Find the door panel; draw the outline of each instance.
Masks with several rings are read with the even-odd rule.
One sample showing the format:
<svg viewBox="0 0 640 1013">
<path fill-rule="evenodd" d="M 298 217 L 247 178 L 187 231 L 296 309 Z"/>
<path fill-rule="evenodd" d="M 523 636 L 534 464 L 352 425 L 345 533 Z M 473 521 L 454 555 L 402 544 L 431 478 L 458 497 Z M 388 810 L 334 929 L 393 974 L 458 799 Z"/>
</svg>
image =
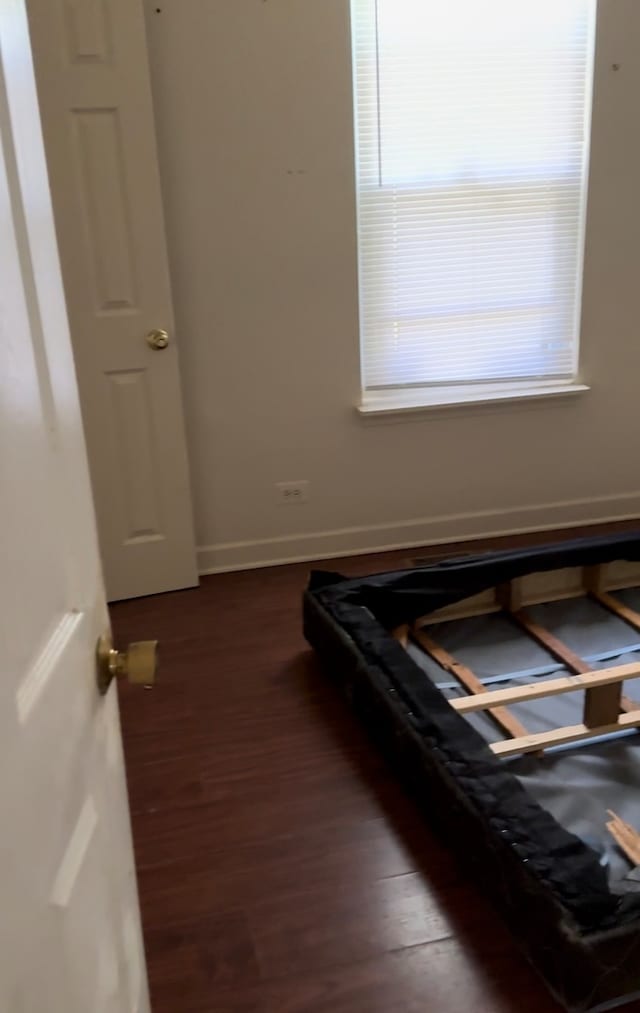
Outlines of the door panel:
<svg viewBox="0 0 640 1013">
<path fill-rule="evenodd" d="M 123 531 L 127 544 L 163 538 L 160 522 L 160 498 L 156 482 L 158 466 L 153 438 L 153 416 L 149 390 L 149 379 L 147 371 L 133 370 L 126 372 L 110 373 L 112 411 L 116 432 L 119 457 L 119 471 L 124 477 L 124 495 L 123 499 L 124 517 Z"/>
<path fill-rule="evenodd" d="M 128 207 L 121 120 L 117 109 L 72 110 L 76 163 L 79 169 L 79 193 L 86 236 L 86 249 L 90 252 L 96 313 L 103 314 L 121 311 L 137 312 L 138 307 L 132 243 L 133 228 Z"/>
<path fill-rule="evenodd" d="M 65 0 L 66 31 L 69 60 L 73 63 L 107 64 L 111 62 L 113 54 L 111 25 L 109 15 L 109 10 L 106 0 Z"/>
<path fill-rule="evenodd" d="M 0 1010 L 21 1013 L 149 1013 L 116 692 L 101 696 L 96 686 L 96 641 L 108 624 L 77 391 L 39 120 L 24 0 L 4 0 L 0 7 L 0 340 L 0 742 L 0 807 L 3 829 L 0 838 Z"/>
<path fill-rule="evenodd" d="M 86 434 L 108 596 L 114 599 L 158 592 L 197 584 L 194 537 L 178 361 L 178 340 L 174 327 L 142 8 L 137 0 L 27 0 L 57 230 Z M 165 350 L 151 350 L 145 336 L 156 327 L 169 331 L 171 342 Z"/>
</svg>

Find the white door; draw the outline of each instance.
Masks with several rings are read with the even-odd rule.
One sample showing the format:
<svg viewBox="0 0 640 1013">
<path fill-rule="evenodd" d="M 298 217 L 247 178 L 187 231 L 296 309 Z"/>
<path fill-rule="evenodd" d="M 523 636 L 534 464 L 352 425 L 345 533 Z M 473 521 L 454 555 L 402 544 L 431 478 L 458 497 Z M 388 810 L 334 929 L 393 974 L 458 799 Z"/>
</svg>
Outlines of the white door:
<svg viewBox="0 0 640 1013">
<path fill-rule="evenodd" d="M 98 694 L 95 675 L 95 645 L 108 624 L 79 408 L 38 113 L 24 0 L 2 0 L 0 7 L 0 807 L 0 1010 L 4 1013 L 148 1013 L 149 1006 L 130 833 L 116 693 Z"/>
<path fill-rule="evenodd" d="M 178 366 L 178 348 L 174 326 L 143 16 L 140 0 L 27 0 L 34 58 L 60 254 L 84 421 L 107 592 L 110 600 L 160 592 L 197 584 L 191 500 Z M 168 332 L 168 347 L 153 349 L 146 336 L 156 329 Z"/>
</svg>

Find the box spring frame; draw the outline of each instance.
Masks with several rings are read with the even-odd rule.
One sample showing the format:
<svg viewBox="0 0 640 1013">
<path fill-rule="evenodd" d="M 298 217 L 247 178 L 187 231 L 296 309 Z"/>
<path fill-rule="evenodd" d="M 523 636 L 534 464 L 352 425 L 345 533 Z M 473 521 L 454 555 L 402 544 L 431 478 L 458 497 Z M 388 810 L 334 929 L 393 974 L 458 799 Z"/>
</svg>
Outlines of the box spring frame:
<svg viewBox="0 0 640 1013">
<path fill-rule="evenodd" d="M 504 606 L 504 586 L 517 586 L 520 605 L 576 596 L 595 589 L 591 575 L 599 573 L 598 594 L 640 585 L 640 534 L 628 534 L 570 541 L 529 549 L 458 557 L 417 568 L 350 580 L 333 573 L 314 573 L 303 602 L 305 635 L 330 675 L 338 682 L 374 739 L 410 787 L 425 814 L 468 868 L 476 869 L 478 879 L 500 909 L 517 941 L 560 1002 L 570 1011 L 606 1010 L 640 995 L 640 894 L 612 894 L 597 852 L 566 830 L 533 799 L 480 735 L 451 704 L 406 651 L 396 631 L 403 627 L 424 629 L 444 619 L 495 611 Z"/>
</svg>

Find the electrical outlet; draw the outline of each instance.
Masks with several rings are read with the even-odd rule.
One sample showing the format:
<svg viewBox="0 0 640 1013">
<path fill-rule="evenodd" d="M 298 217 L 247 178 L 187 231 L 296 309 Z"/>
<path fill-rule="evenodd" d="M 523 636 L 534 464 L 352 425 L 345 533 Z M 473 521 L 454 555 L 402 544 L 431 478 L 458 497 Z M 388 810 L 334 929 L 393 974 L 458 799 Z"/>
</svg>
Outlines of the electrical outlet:
<svg viewBox="0 0 640 1013">
<path fill-rule="evenodd" d="M 309 483 L 306 479 L 299 481 L 293 481 L 276 483 L 277 496 L 279 504 L 298 504 L 307 502 L 309 497 Z"/>
</svg>

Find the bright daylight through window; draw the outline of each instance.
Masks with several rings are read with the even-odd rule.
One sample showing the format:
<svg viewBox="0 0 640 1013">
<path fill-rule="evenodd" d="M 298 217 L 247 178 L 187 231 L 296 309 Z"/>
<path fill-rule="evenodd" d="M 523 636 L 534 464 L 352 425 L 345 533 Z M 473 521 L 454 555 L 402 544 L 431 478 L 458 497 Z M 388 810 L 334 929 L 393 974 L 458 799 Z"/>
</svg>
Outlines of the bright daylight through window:
<svg viewBox="0 0 640 1013">
<path fill-rule="evenodd" d="M 596 0 L 353 0 L 356 108 L 363 403 L 393 394 L 446 404 L 448 390 L 468 392 L 462 400 L 528 385 L 558 385 L 574 383 L 577 370 Z"/>
</svg>

